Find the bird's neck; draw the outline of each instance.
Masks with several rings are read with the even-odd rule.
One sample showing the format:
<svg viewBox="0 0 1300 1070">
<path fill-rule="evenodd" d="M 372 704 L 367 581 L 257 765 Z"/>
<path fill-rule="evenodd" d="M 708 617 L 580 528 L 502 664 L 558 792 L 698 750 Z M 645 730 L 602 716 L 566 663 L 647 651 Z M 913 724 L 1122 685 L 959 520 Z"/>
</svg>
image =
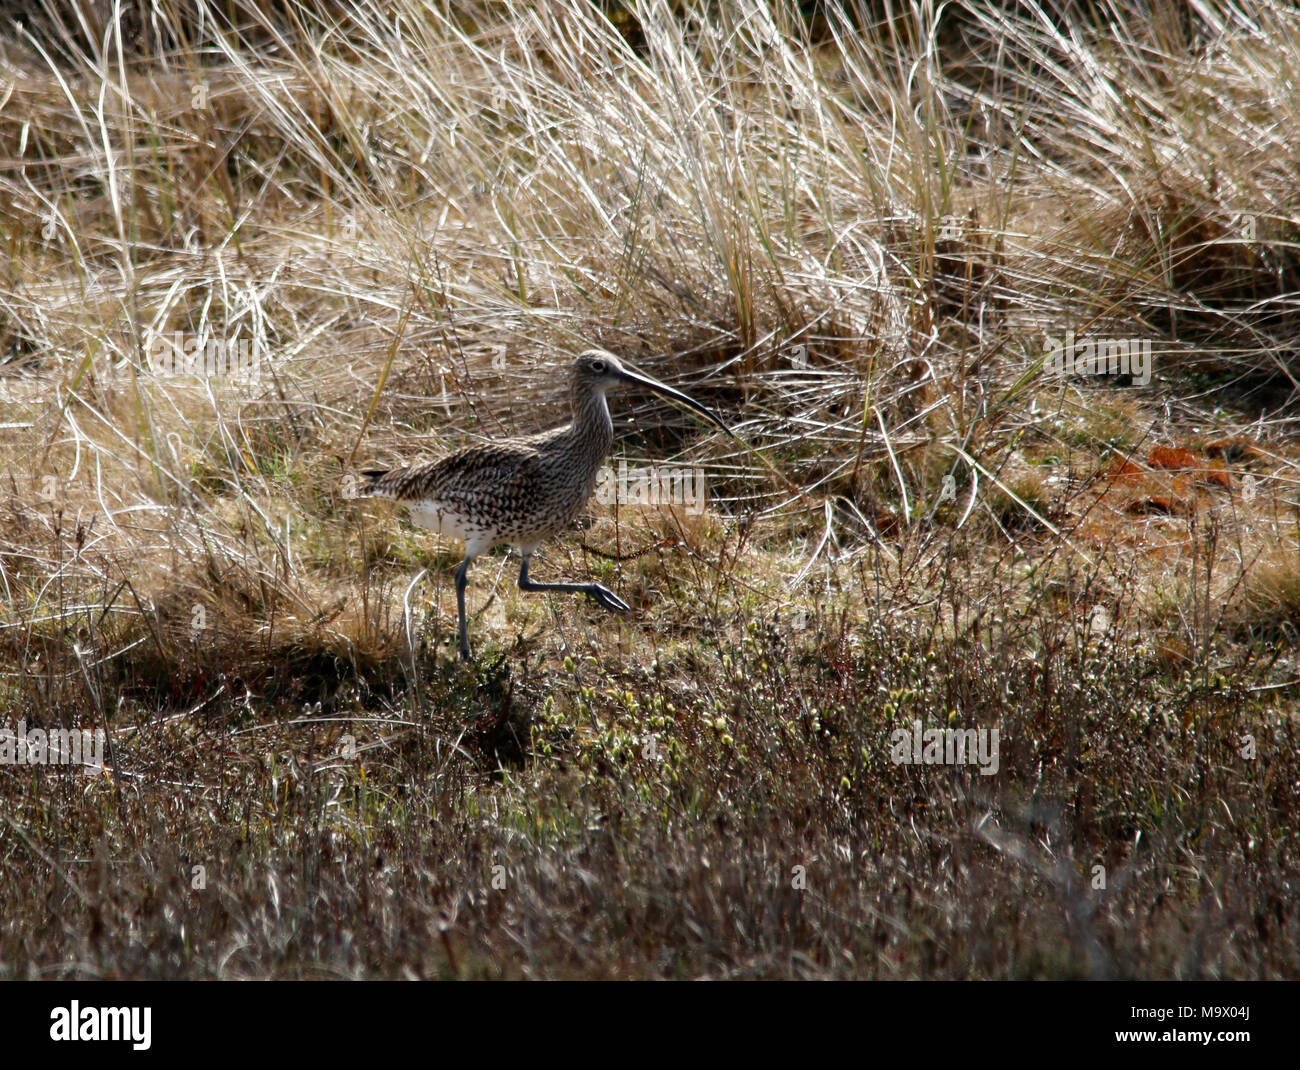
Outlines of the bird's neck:
<svg viewBox="0 0 1300 1070">
<path fill-rule="evenodd" d="M 599 390 L 575 391 L 572 396 L 573 418 L 570 433 L 574 439 L 601 461 L 606 457 L 613 444 L 613 425 L 604 393 Z"/>
</svg>

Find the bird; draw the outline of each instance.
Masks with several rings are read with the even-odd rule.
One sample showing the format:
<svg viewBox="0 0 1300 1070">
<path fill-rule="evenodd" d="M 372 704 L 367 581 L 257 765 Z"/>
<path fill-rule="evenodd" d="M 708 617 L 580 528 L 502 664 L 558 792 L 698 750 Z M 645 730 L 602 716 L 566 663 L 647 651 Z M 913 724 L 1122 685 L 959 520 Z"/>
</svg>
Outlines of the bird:
<svg viewBox="0 0 1300 1070">
<path fill-rule="evenodd" d="M 454 573 L 458 607 L 459 657 L 464 663 L 472 660 L 466 613 L 466 593 L 469 565 L 477 556 L 504 542 L 522 557 L 517 587 L 526 592 L 580 592 L 609 611 L 627 612 L 631 607 L 613 591 L 599 583 L 537 582 L 530 577 L 530 562 L 540 544 L 573 524 L 594 492 L 602 464 L 613 446 L 614 430 L 605 392 L 620 386 L 639 386 L 676 401 L 708 419 L 733 438 L 739 437 L 715 413 L 688 395 L 649 376 L 627 369 L 613 353 L 593 348 L 580 354 L 570 368 L 568 387 L 573 419 L 564 426 L 529 436 L 505 438 L 464 448 L 438 460 L 394 469 L 363 468 L 350 496 L 386 499 L 403 504 L 416 524 L 463 541 L 466 553 Z"/>
</svg>

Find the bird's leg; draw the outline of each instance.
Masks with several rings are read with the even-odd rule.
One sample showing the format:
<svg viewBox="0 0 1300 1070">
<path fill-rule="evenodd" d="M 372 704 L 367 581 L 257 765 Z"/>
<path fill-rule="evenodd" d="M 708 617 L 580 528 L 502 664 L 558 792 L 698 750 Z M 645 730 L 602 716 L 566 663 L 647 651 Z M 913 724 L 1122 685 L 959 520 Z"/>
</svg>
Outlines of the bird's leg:
<svg viewBox="0 0 1300 1070">
<path fill-rule="evenodd" d="M 470 661 L 472 657 L 469 644 L 468 635 L 465 596 L 467 581 L 467 571 L 471 558 L 468 554 L 456 570 L 454 575 L 458 606 L 459 632 L 459 655 L 462 661 Z"/>
<path fill-rule="evenodd" d="M 521 590 L 532 592 L 540 591 L 579 592 L 585 594 L 598 604 L 609 610 L 628 611 L 632 608 L 612 591 L 597 583 L 582 584 L 561 582 L 551 583 L 540 583 L 529 579 L 529 567 L 531 554 L 523 555 L 518 585 Z"/>
</svg>

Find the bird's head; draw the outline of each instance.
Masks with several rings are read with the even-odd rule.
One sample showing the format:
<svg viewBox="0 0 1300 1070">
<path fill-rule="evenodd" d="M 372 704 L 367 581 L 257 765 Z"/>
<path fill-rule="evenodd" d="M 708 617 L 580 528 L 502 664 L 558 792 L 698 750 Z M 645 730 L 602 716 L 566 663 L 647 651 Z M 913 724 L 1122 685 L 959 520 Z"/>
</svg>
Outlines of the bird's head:
<svg viewBox="0 0 1300 1070">
<path fill-rule="evenodd" d="M 610 388 L 622 385 L 638 385 L 682 404 L 705 417 L 734 438 L 734 434 L 721 419 L 708 408 L 689 396 L 649 376 L 628 370 L 613 354 L 603 350 L 595 349 L 582 353 L 573 364 L 573 382 L 575 390 L 580 393 L 597 392 L 603 393 Z"/>
<path fill-rule="evenodd" d="M 603 391 L 623 383 L 627 374 L 620 361 L 612 354 L 604 350 L 594 349 L 582 353 L 576 360 L 573 366 L 573 375 L 576 385 L 589 390 L 593 389 Z"/>
</svg>

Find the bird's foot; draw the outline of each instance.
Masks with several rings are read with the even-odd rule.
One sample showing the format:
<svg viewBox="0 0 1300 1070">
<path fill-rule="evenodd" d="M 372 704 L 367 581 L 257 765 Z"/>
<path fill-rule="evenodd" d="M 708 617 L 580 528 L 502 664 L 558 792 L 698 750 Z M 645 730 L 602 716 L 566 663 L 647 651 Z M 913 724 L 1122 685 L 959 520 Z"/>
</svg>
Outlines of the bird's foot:
<svg viewBox="0 0 1300 1070">
<path fill-rule="evenodd" d="M 589 597 L 606 609 L 614 611 L 630 611 L 631 607 L 612 591 L 600 584 L 592 584 L 585 590 Z"/>
</svg>

